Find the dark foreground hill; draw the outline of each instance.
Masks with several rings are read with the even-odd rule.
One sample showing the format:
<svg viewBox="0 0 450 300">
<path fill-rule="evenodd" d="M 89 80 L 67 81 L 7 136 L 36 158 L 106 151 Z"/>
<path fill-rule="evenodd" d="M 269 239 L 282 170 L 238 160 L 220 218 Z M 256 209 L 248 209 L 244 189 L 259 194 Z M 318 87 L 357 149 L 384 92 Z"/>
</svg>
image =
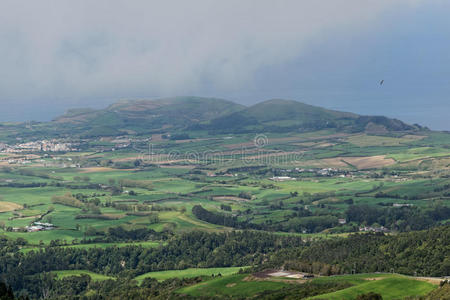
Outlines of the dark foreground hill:
<svg viewBox="0 0 450 300">
<path fill-rule="evenodd" d="M 224 233 L 189 232 L 167 239 L 166 243 L 156 248 L 148 248 L 139 246 L 96 248 L 79 248 L 48 246 L 45 250 L 22 252 L 23 240 L 12 241 L 6 238 L 0 239 L 0 276 L 15 292 L 30 295 L 32 299 L 187 299 L 184 295 L 175 294 L 175 289 L 201 282 L 203 278 L 181 280 L 177 278 L 158 283 L 156 279 L 147 278 L 139 287 L 137 282 L 131 279 L 151 271 L 206 267 L 252 266 L 246 270 L 247 274 L 270 269 L 281 269 L 302 271 L 325 275 L 357 273 L 392 272 L 423 276 L 447 276 L 450 269 L 449 252 L 450 226 L 441 226 L 424 231 L 403 233 L 396 235 L 372 234 L 355 234 L 345 238 L 306 241 L 300 236 L 287 236 L 262 232 L 246 231 L 236 231 Z M 95 281 L 86 275 L 57 279 L 52 272 L 59 270 L 85 270 L 110 276 L 111 280 Z M 297 299 L 298 291 L 287 288 L 281 291 L 288 294 L 283 297 L 268 297 L 262 299 Z M 448 299 L 439 297 L 449 289 L 445 288 L 436 292 L 427 299 Z M 122 229 L 119 235 L 128 239 L 139 230 L 126 231 Z M 229 299 L 225 293 L 212 298 L 205 297 L 201 299 Z M 253 296 L 261 296 L 264 290 L 257 290 Z M 119 237 L 110 230 L 108 235 Z M 152 235 L 157 234 L 149 230 L 143 230 Z"/>
</svg>

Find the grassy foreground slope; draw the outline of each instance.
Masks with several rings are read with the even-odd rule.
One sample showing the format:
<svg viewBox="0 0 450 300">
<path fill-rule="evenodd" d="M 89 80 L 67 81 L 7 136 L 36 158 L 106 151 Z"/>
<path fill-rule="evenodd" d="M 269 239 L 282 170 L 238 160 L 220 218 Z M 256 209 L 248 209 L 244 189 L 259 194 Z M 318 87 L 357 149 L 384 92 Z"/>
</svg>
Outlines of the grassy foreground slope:
<svg viewBox="0 0 450 300">
<path fill-rule="evenodd" d="M 428 282 L 416 280 L 415 278 L 398 275 L 386 274 L 362 274 L 317 278 L 307 283 L 302 281 L 296 281 L 280 278 L 267 278 L 258 280 L 247 274 L 239 274 L 211 280 L 180 289 L 176 292 L 194 297 L 213 297 L 222 296 L 233 298 L 243 298 L 252 297 L 256 295 L 270 299 L 275 299 L 287 297 L 289 299 L 303 298 L 304 292 L 314 284 L 317 288 L 316 295 L 320 290 L 320 286 L 325 292 L 328 285 L 341 283 L 341 287 L 336 286 L 339 290 L 329 293 L 321 294 L 308 299 L 354 299 L 359 295 L 374 292 L 382 295 L 383 299 L 402 299 L 406 297 L 417 296 L 422 296 L 427 294 L 434 290 L 437 286 Z"/>
<path fill-rule="evenodd" d="M 249 297 L 257 294 L 263 291 L 276 290 L 289 286 L 289 283 L 268 281 L 248 281 L 244 280 L 247 275 L 243 274 L 233 275 L 213 280 L 208 281 L 192 286 L 180 289 L 177 293 L 186 294 L 195 297 L 213 297 L 217 296 L 240 297 Z"/>
<path fill-rule="evenodd" d="M 426 295 L 426 296 L 421 299 L 425 300 L 449 300 L 450 298 L 450 284 L 448 283 L 434 290 L 430 293 Z"/>
<path fill-rule="evenodd" d="M 311 299 L 355 299 L 358 295 L 370 293 L 371 292 L 381 294 L 384 300 L 397 299 L 401 299 L 412 296 L 420 296 L 425 295 L 437 287 L 430 283 L 398 275 L 390 275 L 370 278 L 370 274 L 364 282 L 346 289 L 327 294 L 316 296 Z"/>
</svg>

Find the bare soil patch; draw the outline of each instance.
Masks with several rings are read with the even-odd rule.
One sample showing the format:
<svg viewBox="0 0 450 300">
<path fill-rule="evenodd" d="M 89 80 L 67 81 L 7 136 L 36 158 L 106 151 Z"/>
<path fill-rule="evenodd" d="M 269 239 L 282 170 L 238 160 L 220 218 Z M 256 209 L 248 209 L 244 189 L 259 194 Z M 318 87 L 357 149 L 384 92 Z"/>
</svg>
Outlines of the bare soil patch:
<svg viewBox="0 0 450 300">
<path fill-rule="evenodd" d="M 364 278 L 364 280 L 371 281 L 376 281 L 381 280 L 387 278 L 385 277 L 372 277 L 368 278 Z"/>
<path fill-rule="evenodd" d="M 354 166 L 359 169 L 363 169 L 378 168 L 387 166 L 392 165 L 396 163 L 394 159 L 390 158 L 387 158 L 383 155 L 377 155 L 379 156 L 359 157 L 348 157 L 342 158 L 342 161 L 346 162 Z"/>
<path fill-rule="evenodd" d="M 430 277 L 417 277 L 416 279 L 420 281 L 423 281 L 428 282 L 435 285 L 439 285 L 442 280 L 443 280 L 442 278 Z"/>
<path fill-rule="evenodd" d="M 4 201 L 0 201 L 0 212 L 4 212 L 11 211 L 18 209 L 22 209 L 23 207 L 23 206 L 16 203 Z"/>
<path fill-rule="evenodd" d="M 158 141 L 162 141 L 163 139 L 161 134 L 153 134 L 151 137 L 151 141 L 158 142 Z"/>
<path fill-rule="evenodd" d="M 81 169 L 80 173 L 87 173 L 104 172 L 117 171 L 117 169 L 115 169 L 107 167 L 88 167 L 90 168 L 85 168 Z"/>
<path fill-rule="evenodd" d="M 377 155 L 379 156 L 355 157 L 343 157 L 325 158 L 320 160 L 310 161 L 305 161 L 305 164 L 318 167 L 330 167 L 343 168 L 353 166 L 359 169 L 364 169 L 379 168 L 395 164 L 397 162 L 391 158 L 387 158 L 383 155 Z"/>
<path fill-rule="evenodd" d="M 319 165 L 323 167 L 339 167 L 343 168 L 348 167 L 348 163 L 347 165 L 342 159 L 342 157 L 337 157 L 333 158 L 327 158 L 316 161 L 317 163 L 317 165 Z"/>
</svg>

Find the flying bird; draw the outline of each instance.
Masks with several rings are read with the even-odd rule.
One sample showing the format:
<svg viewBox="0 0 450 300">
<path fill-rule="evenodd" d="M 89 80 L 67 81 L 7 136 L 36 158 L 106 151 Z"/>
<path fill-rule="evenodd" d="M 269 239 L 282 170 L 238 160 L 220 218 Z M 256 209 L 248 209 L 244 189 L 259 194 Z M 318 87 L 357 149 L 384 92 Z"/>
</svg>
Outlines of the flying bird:
<svg viewBox="0 0 450 300">
<path fill-rule="evenodd" d="M 384 80 L 381 80 L 380 83 L 381 86 L 384 82 Z"/>
</svg>

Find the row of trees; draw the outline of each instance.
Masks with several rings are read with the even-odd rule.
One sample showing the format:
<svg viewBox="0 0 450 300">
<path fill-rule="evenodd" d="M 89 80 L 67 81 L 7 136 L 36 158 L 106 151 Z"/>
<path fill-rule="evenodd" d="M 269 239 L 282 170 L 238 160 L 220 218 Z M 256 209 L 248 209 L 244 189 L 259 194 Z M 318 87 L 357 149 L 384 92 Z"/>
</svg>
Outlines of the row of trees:
<svg viewBox="0 0 450 300">
<path fill-rule="evenodd" d="M 346 214 L 348 221 L 353 221 L 358 223 L 371 225 L 375 223 L 386 227 L 392 230 L 402 231 L 421 230 L 429 228 L 438 224 L 442 221 L 450 219 L 450 207 L 444 206 L 437 206 L 433 208 L 420 208 L 415 206 L 411 207 L 380 207 L 365 205 L 352 205 L 347 209 Z"/>
<path fill-rule="evenodd" d="M 310 271 L 314 265 L 329 265 L 333 267 L 330 273 L 343 273 L 394 272 L 404 274 L 426 276 L 445 276 L 450 274 L 450 225 L 437 227 L 424 231 L 416 231 L 395 235 L 373 234 L 355 234 L 345 238 L 323 240 L 314 242 L 308 247 L 293 252 L 288 251 L 275 259 L 277 265 L 280 261 L 290 263 L 291 269 L 296 266 L 304 271 Z"/>
<path fill-rule="evenodd" d="M 244 229 L 263 229 L 258 224 L 248 223 L 250 222 L 239 221 L 237 217 L 230 215 L 222 213 L 212 212 L 205 209 L 200 205 L 195 205 L 192 209 L 192 213 L 199 219 L 209 223 L 214 224 L 235 228 Z"/>
<path fill-rule="evenodd" d="M 234 214 L 220 212 L 210 211 L 199 205 L 194 206 L 192 210 L 193 214 L 199 219 L 214 224 L 241 229 L 250 229 L 270 231 L 297 232 L 317 233 L 327 229 L 343 232 L 353 232 L 358 229 L 360 225 L 369 225 L 377 227 L 383 226 L 393 231 L 397 231 L 404 232 L 414 230 L 422 230 L 437 226 L 450 219 L 450 207 L 441 205 L 430 207 L 406 206 L 402 207 L 365 205 L 354 205 L 350 204 L 345 212 L 335 211 L 328 209 L 317 210 L 313 211 L 306 209 L 302 206 L 293 207 L 284 205 L 283 201 L 273 202 L 269 207 L 272 210 L 284 209 L 292 212 L 284 214 L 282 218 L 274 219 L 268 219 L 261 223 L 253 223 L 251 216 L 254 213 L 250 210 L 242 211 L 238 211 Z M 352 226 L 339 226 L 338 218 L 344 218 Z M 221 203 L 220 209 L 223 211 L 231 212 L 231 207 Z M 348 205 L 351 199 L 345 200 Z"/>
</svg>

